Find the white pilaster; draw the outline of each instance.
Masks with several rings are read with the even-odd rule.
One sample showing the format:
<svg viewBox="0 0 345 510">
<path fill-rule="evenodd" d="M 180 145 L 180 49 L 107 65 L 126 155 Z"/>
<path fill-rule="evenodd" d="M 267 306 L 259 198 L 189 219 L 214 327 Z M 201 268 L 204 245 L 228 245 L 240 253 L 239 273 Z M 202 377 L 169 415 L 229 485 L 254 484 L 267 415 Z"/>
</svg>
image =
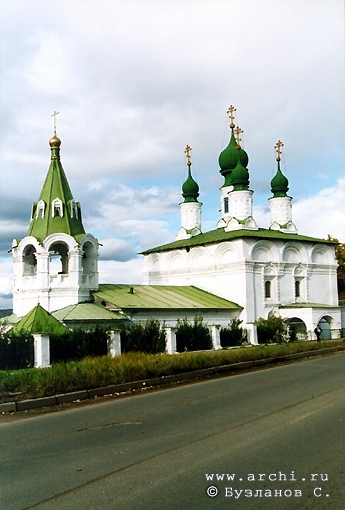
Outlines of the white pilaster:
<svg viewBox="0 0 345 510">
<path fill-rule="evenodd" d="M 48 367 L 50 364 L 50 342 L 49 335 L 36 333 L 37 334 L 33 334 L 34 340 L 34 364 L 35 368 L 39 368 Z"/>
<path fill-rule="evenodd" d="M 176 353 L 176 328 L 171 327 L 167 327 L 165 328 L 166 338 L 166 347 L 168 354 L 172 354 Z"/>
<path fill-rule="evenodd" d="M 218 325 L 211 325 L 210 324 L 209 329 L 211 333 L 213 349 L 218 350 L 219 350 L 223 347 L 221 347 L 220 336 L 220 326 Z"/>
<path fill-rule="evenodd" d="M 120 355 L 121 355 L 121 342 L 120 331 L 109 331 L 108 336 L 108 352 L 110 356 L 114 357 Z"/>
<path fill-rule="evenodd" d="M 246 326 L 246 328 L 248 332 L 248 339 L 250 344 L 257 345 L 258 343 L 257 332 L 257 328 L 255 323 L 247 323 Z"/>
</svg>

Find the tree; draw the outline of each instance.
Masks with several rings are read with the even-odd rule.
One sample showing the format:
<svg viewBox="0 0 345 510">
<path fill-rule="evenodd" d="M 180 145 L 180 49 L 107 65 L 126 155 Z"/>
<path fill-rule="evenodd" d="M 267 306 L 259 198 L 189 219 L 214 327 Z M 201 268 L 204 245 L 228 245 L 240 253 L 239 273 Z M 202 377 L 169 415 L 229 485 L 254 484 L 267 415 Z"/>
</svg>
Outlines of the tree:
<svg viewBox="0 0 345 510">
<path fill-rule="evenodd" d="M 153 354 L 164 352 L 166 345 L 166 337 L 164 329 L 164 325 L 161 325 L 158 320 L 149 320 L 144 322 L 131 322 L 126 324 L 121 331 L 121 348 L 122 352 L 141 352 Z"/>
<path fill-rule="evenodd" d="M 177 320 L 176 339 L 177 352 L 204 350 L 210 350 L 212 347 L 212 338 L 208 327 L 203 321 L 203 317 L 196 315 L 193 324 L 190 323 L 187 318 Z"/>
<path fill-rule="evenodd" d="M 272 316 L 266 319 L 260 317 L 256 322 L 257 328 L 258 344 L 273 343 L 280 343 L 285 342 L 289 340 L 287 324 L 287 320 L 279 316 Z"/>
<path fill-rule="evenodd" d="M 222 347 L 233 346 L 238 346 L 242 344 L 247 341 L 247 330 L 241 327 L 243 320 L 237 319 L 232 319 L 227 327 L 222 327 L 220 330 L 220 339 Z"/>
</svg>

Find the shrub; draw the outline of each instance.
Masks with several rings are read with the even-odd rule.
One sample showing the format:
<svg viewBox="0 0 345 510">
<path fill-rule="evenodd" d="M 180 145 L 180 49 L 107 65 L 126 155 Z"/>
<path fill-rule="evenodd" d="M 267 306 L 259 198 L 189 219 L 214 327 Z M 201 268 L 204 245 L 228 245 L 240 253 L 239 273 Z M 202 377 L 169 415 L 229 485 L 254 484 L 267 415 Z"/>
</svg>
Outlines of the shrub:
<svg viewBox="0 0 345 510">
<path fill-rule="evenodd" d="M 220 330 L 220 338 L 221 346 L 224 347 L 233 346 L 237 346 L 241 345 L 247 341 L 247 330 L 241 327 L 242 321 L 238 319 L 234 319 L 229 322 L 228 327 L 222 327 Z"/>
<path fill-rule="evenodd" d="M 166 347 L 166 337 L 165 332 L 158 320 L 150 320 L 143 323 L 139 322 L 127 324 L 121 332 L 121 351 L 125 353 L 130 352 L 135 352 L 152 353 L 152 354 L 164 352 Z"/>
<path fill-rule="evenodd" d="M 74 360 L 80 360 L 88 356 L 101 356 L 107 354 L 107 335 L 105 331 L 97 327 L 94 331 L 85 331 L 78 329 L 71 331 L 69 334 L 61 336 L 50 336 L 50 349 L 51 363 Z"/>
<path fill-rule="evenodd" d="M 280 343 L 285 342 L 289 340 L 288 333 L 288 329 L 287 325 L 286 320 L 281 317 L 272 316 L 267 319 L 259 318 L 256 322 L 257 328 L 258 344 L 273 343 Z"/>
<path fill-rule="evenodd" d="M 207 326 L 203 322 L 203 316 L 195 316 L 193 324 L 190 323 L 187 318 L 177 321 L 176 340 L 176 347 L 178 352 L 189 351 L 208 350 L 212 348 L 212 340 L 210 332 Z"/>
</svg>

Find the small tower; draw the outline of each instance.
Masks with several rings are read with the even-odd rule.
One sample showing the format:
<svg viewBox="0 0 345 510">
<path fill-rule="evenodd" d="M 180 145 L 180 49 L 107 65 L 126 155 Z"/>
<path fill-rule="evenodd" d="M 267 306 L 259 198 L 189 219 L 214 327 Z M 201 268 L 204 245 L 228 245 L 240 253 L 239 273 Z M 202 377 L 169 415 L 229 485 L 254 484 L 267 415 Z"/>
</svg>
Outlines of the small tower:
<svg viewBox="0 0 345 510">
<path fill-rule="evenodd" d="M 221 218 L 216 227 L 223 228 L 227 231 L 231 230 L 246 229 L 256 229 L 258 228 L 253 218 L 252 211 L 252 197 L 253 193 L 249 188 L 249 173 L 247 169 L 249 160 L 247 154 L 240 144 L 241 140 L 240 136 L 244 131 L 237 126 L 235 129 L 234 118 L 234 112 L 237 110 L 231 105 L 228 112 L 230 118 L 231 138 L 229 144 L 221 153 L 219 157 L 220 172 L 223 176 L 225 180 L 221 190 Z"/>
<path fill-rule="evenodd" d="M 182 184 L 182 194 L 184 201 L 180 203 L 181 227 L 177 233 L 176 240 L 187 239 L 201 233 L 201 209 L 202 203 L 198 202 L 199 190 L 199 186 L 193 178 L 191 174 L 191 157 L 190 153 L 192 149 L 188 144 L 185 149 L 185 153 L 187 158 L 188 174 L 186 181 Z"/>
<path fill-rule="evenodd" d="M 30 224 L 27 235 L 23 240 L 13 240 L 12 248 L 14 269 L 13 305 L 13 313 L 22 317 L 38 303 L 50 312 L 71 304 L 90 300 L 90 290 L 98 290 L 98 241 L 90 234 L 85 233 L 82 221 L 80 204 L 75 202 L 60 160 L 60 150 L 61 140 L 56 136 L 55 111 L 54 116 L 54 135 L 49 142 L 51 150 L 51 162 L 38 201 L 33 203 Z"/>
<path fill-rule="evenodd" d="M 271 190 L 273 194 L 269 201 L 271 220 L 270 230 L 279 230 L 288 233 L 297 233 L 297 229 L 295 225 L 292 221 L 292 197 L 287 196 L 288 188 L 288 180 L 281 171 L 280 165 L 282 149 L 281 149 L 284 145 L 282 141 L 278 140 L 275 146 L 275 149 L 277 153 L 277 171 L 271 182 Z"/>
</svg>

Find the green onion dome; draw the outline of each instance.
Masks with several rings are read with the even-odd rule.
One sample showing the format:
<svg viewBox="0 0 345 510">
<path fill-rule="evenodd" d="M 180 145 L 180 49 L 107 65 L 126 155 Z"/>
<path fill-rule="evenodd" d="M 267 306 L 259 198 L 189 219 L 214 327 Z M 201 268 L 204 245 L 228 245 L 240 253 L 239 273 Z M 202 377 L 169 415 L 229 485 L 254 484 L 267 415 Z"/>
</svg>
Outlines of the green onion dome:
<svg viewBox="0 0 345 510">
<path fill-rule="evenodd" d="M 231 137 L 230 141 L 228 145 L 221 153 L 218 158 L 220 169 L 221 167 L 220 173 L 223 175 L 230 171 L 230 172 L 236 167 L 238 159 L 237 142 L 236 142 L 233 129 L 231 131 Z"/>
<path fill-rule="evenodd" d="M 271 181 L 271 190 L 273 194 L 274 197 L 283 197 L 287 196 L 288 189 L 288 180 L 283 174 L 281 171 L 280 166 L 280 161 L 278 158 L 278 165 L 277 172 Z"/>
<path fill-rule="evenodd" d="M 228 145 L 221 153 L 218 160 L 220 168 L 220 172 L 225 179 L 224 186 L 229 186 L 233 184 L 232 179 L 232 173 L 240 160 L 242 166 L 247 167 L 249 160 L 247 153 L 240 147 L 238 145 L 234 135 L 234 130 L 232 127 L 231 132 L 231 137 L 230 141 Z"/>
<path fill-rule="evenodd" d="M 235 168 L 234 168 L 232 172 L 231 179 L 232 184 L 234 187 L 234 191 L 247 190 L 248 190 L 249 184 L 249 173 L 248 171 L 242 163 L 242 162 L 239 156 L 238 162 Z M 238 148 L 239 152 L 240 148 Z"/>
<path fill-rule="evenodd" d="M 188 167 L 188 176 L 185 182 L 183 183 L 182 188 L 182 195 L 185 199 L 184 202 L 198 202 L 197 198 L 199 195 L 199 187 L 197 183 L 193 178 L 191 174 L 190 164 Z"/>
</svg>

